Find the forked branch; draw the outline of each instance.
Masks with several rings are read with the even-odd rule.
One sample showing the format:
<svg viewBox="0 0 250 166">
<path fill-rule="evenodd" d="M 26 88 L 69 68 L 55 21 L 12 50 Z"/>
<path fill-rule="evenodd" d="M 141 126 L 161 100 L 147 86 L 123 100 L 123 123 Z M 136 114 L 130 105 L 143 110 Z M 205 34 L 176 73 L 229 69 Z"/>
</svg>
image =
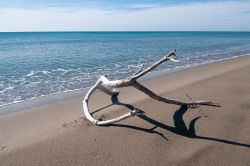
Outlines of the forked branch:
<svg viewBox="0 0 250 166">
<path fill-rule="evenodd" d="M 89 112 L 88 103 L 90 97 L 96 89 L 99 89 L 105 93 L 109 95 L 116 95 L 120 92 L 115 88 L 120 88 L 128 86 L 132 86 L 141 91 L 150 97 L 154 99 L 165 103 L 179 105 L 181 106 L 186 105 L 189 107 L 196 107 L 202 105 L 218 107 L 221 106 L 217 103 L 208 101 L 202 101 L 184 102 L 176 100 L 165 98 L 162 97 L 156 94 L 155 93 L 144 86 L 137 82 L 137 78 L 138 79 L 154 69 L 161 64 L 166 61 L 178 62 L 176 53 L 176 50 L 173 50 L 166 55 L 158 61 L 149 67 L 143 70 L 144 65 L 142 65 L 141 69 L 133 75 L 125 79 L 119 80 L 108 80 L 107 76 L 101 76 L 97 81 L 93 87 L 89 89 L 83 100 L 83 104 L 84 114 L 89 121 L 97 125 L 106 125 L 118 122 L 125 119 L 133 116 L 137 114 L 140 114 L 140 111 L 136 110 L 137 109 L 131 111 L 128 113 L 113 119 L 101 121 L 94 118 L 93 118 Z"/>
</svg>

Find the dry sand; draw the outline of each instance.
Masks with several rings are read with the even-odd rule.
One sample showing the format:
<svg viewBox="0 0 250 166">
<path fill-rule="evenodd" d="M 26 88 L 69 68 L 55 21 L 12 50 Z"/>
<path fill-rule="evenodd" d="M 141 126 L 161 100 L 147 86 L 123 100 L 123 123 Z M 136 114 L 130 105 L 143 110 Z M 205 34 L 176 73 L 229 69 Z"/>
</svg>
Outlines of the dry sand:
<svg viewBox="0 0 250 166">
<path fill-rule="evenodd" d="M 118 97 L 120 103 L 112 106 L 110 97 L 98 91 L 90 101 L 91 110 L 103 109 L 95 112 L 94 117 L 105 119 L 127 112 L 130 106 L 135 106 L 146 113 L 142 116 L 136 116 L 111 126 L 101 127 L 91 125 L 83 118 L 81 97 L 45 105 L 0 117 L 0 166 L 8 165 L 12 166 L 17 165 L 105 165 L 220 165 L 249 165 L 250 161 L 250 55 L 218 62 L 159 77 L 142 83 L 164 97 L 169 97 L 188 101 L 186 94 L 197 100 L 203 99 L 217 101 L 223 106 L 219 108 L 211 107 L 203 107 L 188 110 L 184 108 L 155 101 L 132 88 L 121 89 L 121 93 Z"/>
</svg>

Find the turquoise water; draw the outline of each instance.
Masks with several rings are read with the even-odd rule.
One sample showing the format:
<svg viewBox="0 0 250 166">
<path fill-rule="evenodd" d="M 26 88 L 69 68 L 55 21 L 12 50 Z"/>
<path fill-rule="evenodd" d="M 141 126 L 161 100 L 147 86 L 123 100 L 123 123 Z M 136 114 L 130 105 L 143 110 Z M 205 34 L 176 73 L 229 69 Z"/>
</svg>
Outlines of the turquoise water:
<svg viewBox="0 0 250 166">
<path fill-rule="evenodd" d="M 29 33 L 0 33 L 0 105 L 11 103 L 45 95 L 71 90 L 79 89 L 88 87 L 93 84 L 100 75 L 106 74 L 112 79 L 124 78 L 137 70 L 143 63 L 148 66 L 169 51 L 175 48 L 179 51 L 179 55 L 180 63 L 165 63 L 157 70 L 173 70 L 177 68 L 183 68 L 204 63 L 207 63 L 243 54 L 250 53 L 250 32 L 31 32 Z"/>
</svg>

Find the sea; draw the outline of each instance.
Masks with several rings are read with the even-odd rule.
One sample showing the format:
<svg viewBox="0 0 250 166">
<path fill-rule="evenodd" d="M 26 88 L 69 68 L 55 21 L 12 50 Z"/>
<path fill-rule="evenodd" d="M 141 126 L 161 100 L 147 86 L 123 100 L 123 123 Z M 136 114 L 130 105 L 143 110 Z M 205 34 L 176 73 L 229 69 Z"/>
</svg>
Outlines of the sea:
<svg viewBox="0 0 250 166">
<path fill-rule="evenodd" d="M 170 72 L 190 67 L 221 60 L 245 55 L 250 53 L 250 32 L 2 32 L 0 35 L 0 108 L 4 108 L 9 105 L 36 99 L 50 97 L 57 94 L 64 95 L 75 92 L 81 95 L 81 90 L 88 89 L 100 76 L 105 74 L 111 79 L 121 79 L 129 76 L 138 70 L 144 64 L 146 68 L 173 49 L 177 49 L 178 55 L 179 63 L 167 62 L 161 65 L 155 72 Z"/>
</svg>

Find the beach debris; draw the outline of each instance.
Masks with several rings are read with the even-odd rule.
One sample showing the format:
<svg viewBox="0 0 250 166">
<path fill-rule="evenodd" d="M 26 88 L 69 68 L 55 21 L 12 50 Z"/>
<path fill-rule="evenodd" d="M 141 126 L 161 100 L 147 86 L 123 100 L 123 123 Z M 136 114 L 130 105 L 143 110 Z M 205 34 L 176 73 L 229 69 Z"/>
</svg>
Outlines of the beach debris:
<svg viewBox="0 0 250 166">
<path fill-rule="evenodd" d="M 95 92 L 96 88 L 111 96 L 120 94 L 117 88 L 132 86 L 137 89 L 141 91 L 153 99 L 160 101 L 165 103 L 178 105 L 182 106 L 186 106 L 190 108 L 195 108 L 202 105 L 218 107 L 220 107 L 221 106 L 217 103 L 209 101 L 199 101 L 185 102 L 171 99 L 162 97 L 156 94 L 155 93 L 138 82 L 137 83 L 137 79 L 138 79 L 154 69 L 161 64 L 166 61 L 178 62 L 177 57 L 176 49 L 174 49 L 167 54 L 165 55 L 159 60 L 149 67 L 143 70 L 144 66 L 143 64 L 141 68 L 139 68 L 141 69 L 131 76 L 127 78 L 119 80 L 109 80 L 107 75 L 104 75 L 99 78 L 94 85 L 89 90 L 85 96 L 83 100 L 83 108 L 86 119 L 96 125 L 106 125 L 115 123 L 133 116 L 136 115 L 141 114 L 141 112 L 135 108 L 135 109 L 119 117 L 108 120 L 101 120 L 103 119 L 98 120 L 92 117 L 89 111 L 88 104 L 89 99 L 91 95 Z"/>
</svg>

